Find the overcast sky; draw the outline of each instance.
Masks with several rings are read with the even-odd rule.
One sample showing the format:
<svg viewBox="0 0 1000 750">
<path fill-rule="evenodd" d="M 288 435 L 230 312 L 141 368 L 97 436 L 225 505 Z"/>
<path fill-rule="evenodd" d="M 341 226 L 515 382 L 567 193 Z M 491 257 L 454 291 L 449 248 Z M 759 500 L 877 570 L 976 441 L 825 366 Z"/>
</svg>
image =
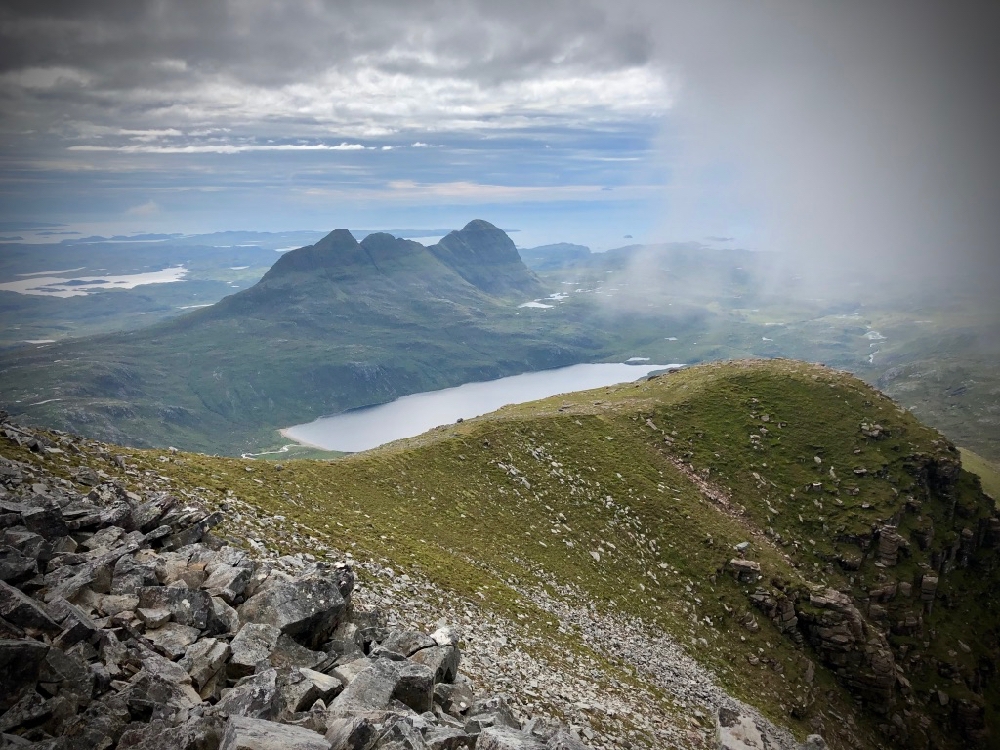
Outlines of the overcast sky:
<svg viewBox="0 0 1000 750">
<path fill-rule="evenodd" d="M 1000 196 L 997 22 L 996 3 L 769 0 L 597 0 L 476 2 L 380 0 L 286 3 L 255 1 L 8 2 L 0 8 L 0 214 L 6 232 L 25 220 L 66 224 L 72 230 L 111 232 L 459 226 L 475 216 L 521 232 L 513 237 L 521 246 L 565 239 L 604 248 L 637 240 L 680 240 L 733 237 L 732 245 L 792 251 L 820 264 L 833 256 L 861 264 L 877 257 L 929 269 L 946 256 L 984 267 L 995 262 Z"/>
</svg>

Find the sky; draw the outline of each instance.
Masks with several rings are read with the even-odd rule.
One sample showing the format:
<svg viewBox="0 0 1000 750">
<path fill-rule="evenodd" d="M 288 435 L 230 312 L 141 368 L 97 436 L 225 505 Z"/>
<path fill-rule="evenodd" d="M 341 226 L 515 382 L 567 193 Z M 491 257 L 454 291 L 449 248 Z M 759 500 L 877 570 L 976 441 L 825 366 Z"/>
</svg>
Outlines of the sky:
<svg viewBox="0 0 1000 750">
<path fill-rule="evenodd" d="M 637 242 L 683 241 L 784 252 L 803 266 L 926 279 L 960 269 L 980 279 L 998 276 L 996 258 L 1000 219 L 999 13 L 992 2 L 757 0 L 432 0 L 349 0 L 300 2 L 127 0 L 7 2 L 0 5 L 0 235 L 23 235 L 36 222 L 57 225 L 46 230 L 103 233 L 461 226 L 478 217 L 510 230 L 519 247 L 569 240 L 601 249 Z"/>
</svg>

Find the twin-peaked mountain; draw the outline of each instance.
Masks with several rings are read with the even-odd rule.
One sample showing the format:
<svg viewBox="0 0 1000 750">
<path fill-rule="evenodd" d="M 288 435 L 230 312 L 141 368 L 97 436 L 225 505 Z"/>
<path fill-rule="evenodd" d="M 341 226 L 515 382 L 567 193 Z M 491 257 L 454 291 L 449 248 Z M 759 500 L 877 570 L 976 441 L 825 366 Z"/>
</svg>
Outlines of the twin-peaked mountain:
<svg viewBox="0 0 1000 750">
<path fill-rule="evenodd" d="M 303 305 L 325 317 L 334 312 L 339 304 L 370 306 L 370 312 L 395 314 L 416 306 L 421 314 L 428 314 L 427 305 L 486 307 L 497 305 L 500 297 L 510 302 L 529 300 L 544 293 L 538 278 L 522 263 L 514 244 L 505 232 L 482 220 L 474 220 L 461 230 L 453 231 L 432 247 L 384 233 L 369 234 L 359 243 L 347 229 L 335 230 L 314 245 L 288 252 L 280 258 L 254 287 L 232 296 L 202 314 L 206 318 L 226 317 L 236 311 L 274 316 L 277 307 L 294 307 L 299 314 Z M 357 309 L 342 311 L 353 318 Z"/>
<path fill-rule="evenodd" d="M 470 285 L 487 294 L 504 296 L 513 295 L 522 297 L 542 291 L 538 280 L 523 263 L 513 242 L 505 232 L 482 220 L 473 220 L 461 230 L 452 231 L 437 244 L 427 247 L 415 241 L 398 238 L 386 233 L 370 233 L 359 243 L 347 229 L 335 230 L 314 245 L 289 252 L 278 260 L 260 282 L 267 285 L 294 274 L 303 274 L 332 281 L 369 277 L 373 274 L 391 275 L 413 273 L 440 276 L 441 281 L 454 285 L 456 274 Z"/>
<path fill-rule="evenodd" d="M 126 444 L 172 445 L 214 453 L 232 453 L 274 442 L 274 429 L 352 408 L 385 402 L 406 394 L 578 362 L 604 355 L 601 336 L 580 325 L 518 309 L 519 304 L 545 294 L 542 284 L 521 261 L 513 242 L 502 230 L 477 219 L 430 247 L 382 233 L 370 234 L 359 243 L 346 229 L 335 230 L 316 244 L 284 253 L 257 284 L 211 306 L 138 331 L 80 339 L 0 357 L 4 383 L 4 405 L 22 418 Z"/>
</svg>

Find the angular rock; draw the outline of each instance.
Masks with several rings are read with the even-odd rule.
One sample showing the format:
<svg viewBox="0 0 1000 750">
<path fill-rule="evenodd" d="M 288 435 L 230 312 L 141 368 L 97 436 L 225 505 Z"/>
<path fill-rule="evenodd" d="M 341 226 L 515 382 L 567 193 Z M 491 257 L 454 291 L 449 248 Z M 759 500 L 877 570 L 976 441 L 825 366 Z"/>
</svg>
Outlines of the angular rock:
<svg viewBox="0 0 1000 750">
<path fill-rule="evenodd" d="M 137 607 L 135 612 L 139 619 L 151 630 L 159 628 L 165 625 L 170 621 L 172 614 L 170 610 L 166 608 L 157 608 Z"/>
<path fill-rule="evenodd" d="M 467 716 L 471 718 L 484 717 L 483 721 L 489 719 L 490 723 L 481 723 L 482 726 L 498 725 L 516 729 L 521 726 L 514 716 L 506 696 L 499 694 L 476 700 L 468 711 Z"/>
<path fill-rule="evenodd" d="M 285 634 L 281 634 L 278 639 L 273 650 L 268 658 L 269 663 L 274 667 L 280 669 L 313 668 L 325 661 L 328 655 L 324 652 L 307 649 Z"/>
<path fill-rule="evenodd" d="M 418 713 L 432 710 L 433 706 L 434 671 L 425 665 L 414 663 L 402 662 L 399 667 L 397 683 L 393 693 L 393 698 L 398 700 Z"/>
<path fill-rule="evenodd" d="M 205 629 L 214 610 L 211 597 L 207 592 L 193 589 L 170 586 L 147 586 L 139 589 L 139 607 L 149 609 L 165 609 L 169 610 L 175 622 L 202 630 Z"/>
<path fill-rule="evenodd" d="M 109 750 L 118 740 L 130 720 L 130 716 L 124 699 L 118 694 L 113 694 L 100 701 L 93 702 L 80 714 L 66 723 L 63 728 L 62 735 L 68 747 L 73 749 L 80 748 L 84 750 Z"/>
<path fill-rule="evenodd" d="M 174 496 L 163 494 L 134 509 L 131 514 L 132 530 L 137 529 L 145 533 L 157 528 L 162 517 L 178 502 Z"/>
<path fill-rule="evenodd" d="M 409 661 L 429 667 L 434 674 L 434 681 L 449 683 L 455 680 L 459 668 L 460 654 L 457 648 L 447 644 L 447 646 L 435 646 L 418 651 L 410 657 Z"/>
<path fill-rule="evenodd" d="M 179 552 L 171 553 L 161 553 L 156 563 L 156 571 L 159 582 L 168 587 L 182 580 L 188 588 L 195 589 L 200 588 L 207 578 L 204 563 L 191 562 L 189 554 L 190 550 L 186 549 Z"/>
<path fill-rule="evenodd" d="M 766 741 L 766 733 L 762 732 L 753 718 L 726 707 L 719 707 L 716 719 L 716 739 L 718 750 L 755 750 L 768 747 L 770 743 Z"/>
<path fill-rule="evenodd" d="M 216 750 L 222 738 L 224 726 L 222 720 L 215 716 L 207 715 L 192 718 L 179 726 L 170 726 L 159 720 L 142 725 L 133 725 L 124 732 L 117 746 L 118 750 Z"/>
<path fill-rule="evenodd" d="M 6 583 L 0 580 L 0 617 L 22 628 L 51 632 L 58 632 L 62 628 L 46 612 L 40 603 L 26 596 L 22 592 Z"/>
<path fill-rule="evenodd" d="M 243 679 L 232 689 L 223 695 L 217 706 L 218 710 L 232 716 L 241 716 L 260 719 L 269 719 L 277 716 L 278 708 L 277 671 L 272 668 Z"/>
<path fill-rule="evenodd" d="M 144 671 L 139 672 L 122 692 L 122 696 L 133 720 L 147 722 L 157 718 L 170 722 L 186 718 L 188 711 L 200 702 L 200 698 L 189 686 L 179 685 L 164 678 Z"/>
<path fill-rule="evenodd" d="M 172 622 L 154 630 L 147 630 L 144 634 L 144 638 L 150 642 L 159 651 L 172 660 L 179 658 L 186 652 L 187 648 L 197 640 L 199 633 L 198 629 Z"/>
<path fill-rule="evenodd" d="M 409 657 L 418 651 L 432 647 L 437 645 L 433 639 L 424 634 L 417 631 L 393 631 L 389 635 L 381 644 L 382 647 L 398 653 L 405 657 Z"/>
<path fill-rule="evenodd" d="M 480 733 L 475 746 L 477 750 L 545 750 L 547 744 L 517 730 L 506 727 L 493 726 L 485 728 Z"/>
<path fill-rule="evenodd" d="M 225 516 L 220 512 L 216 511 L 194 524 L 170 536 L 163 545 L 164 549 L 171 550 L 175 550 L 185 546 L 194 544 L 201 540 L 205 534 L 212 528 L 221 523 Z"/>
<path fill-rule="evenodd" d="M 445 713 L 458 719 L 473 706 L 474 700 L 474 694 L 467 680 L 460 676 L 454 684 L 440 682 L 434 686 L 434 699 Z"/>
<path fill-rule="evenodd" d="M 580 741 L 560 727 L 552 736 L 547 739 L 546 744 L 547 750 L 587 750 L 586 746 Z"/>
<path fill-rule="evenodd" d="M 65 652 L 57 648 L 50 648 L 39 671 L 39 682 L 52 686 L 58 686 L 59 691 L 68 690 L 76 694 L 85 703 L 89 702 L 93 695 L 94 681 L 94 676 L 88 668 L 87 662 L 72 652 Z"/>
<path fill-rule="evenodd" d="M 0 551 L 0 581 L 14 583 L 30 578 L 38 573 L 38 564 L 36 558 L 22 554 L 19 550 L 9 546 L 1 546 Z"/>
<path fill-rule="evenodd" d="M 381 733 L 376 741 L 375 746 L 381 750 L 428 750 L 428 747 L 421 733 L 408 722 L 400 720 L 392 724 Z"/>
<path fill-rule="evenodd" d="M 62 599 L 57 599 L 47 605 L 48 611 L 61 626 L 62 630 L 54 645 L 62 649 L 68 648 L 82 641 L 90 641 L 98 634 L 99 629 L 91 617 L 80 608 Z"/>
<path fill-rule="evenodd" d="M 366 750 L 371 746 L 376 734 L 376 729 L 368 718 L 359 716 L 330 719 L 327 723 L 328 728 L 325 737 L 330 744 L 330 750 Z"/>
<path fill-rule="evenodd" d="M 100 598 L 97 601 L 97 607 L 102 614 L 109 617 L 125 611 L 133 611 L 137 609 L 138 605 L 138 596 L 132 595 L 118 595 L 114 594 L 100 595 L 94 595 Z M 82 591 L 76 600 L 80 604 L 80 597 L 84 595 Z"/>
<path fill-rule="evenodd" d="M 170 660 L 148 649 L 142 649 L 138 656 L 142 669 L 177 685 L 190 685 L 192 681 L 190 675 L 186 669 L 176 662 Z M 130 656 L 135 656 L 133 651 Z"/>
<path fill-rule="evenodd" d="M 0 732 L 6 733 L 23 726 L 33 726 L 41 723 L 50 717 L 52 713 L 52 707 L 50 702 L 46 701 L 35 691 L 27 691 L 17 702 L 0 717 Z"/>
<path fill-rule="evenodd" d="M 155 563 L 154 559 L 138 560 L 130 555 L 122 555 L 115 564 L 110 588 L 111 594 L 137 595 L 142 587 L 160 585 L 155 570 Z"/>
<path fill-rule="evenodd" d="M 235 567 L 227 565 L 220 565 L 214 569 L 202 586 L 212 597 L 220 597 L 230 605 L 234 605 L 246 589 L 251 577 L 251 569 L 244 567 Z"/>
<path fill-rule="evenodd" d="M 370 667 L 374 660 L 364 657 L 363 657 L 335 666 L 332 670 L 328 670 L 330 674 L 334 675 L 346 685 L 351 684 L 358 675 Z"/>
<path fill-rule="evenodd" d="M 761 568 L 759 563 L 749 560 L 733 558 L 729 561 L 728 566 L 735 578 L 739 581 L 745 583 L 755 583 L 760 579 L 761 573 Z"/>
<path fill-rule="evenodd" d="M 327 640 L 343 616 L 346 606 L 335 580 L 314 577 L 288 581 L 269 581 L 267 585 L 238 608 L 240 619 L 245 622 L 253 622 L 273 625 L 308 647 L 317 648 Z"/>
<path fill-rule="evenodd" d="M 476 738 L 459 729 L 448 727 L 435 727 L 428 730 L 424 735 L 424 740 L 429 750 L 472 750 L 475 746 Z"/>
<path fill-rule="evenodd" d="M 64 537 L 70 533 L 63 517 L 61 509 L 57 506 L 34 507 L 21 513 L 24 525 L 28 530 L 39 535 L 48 540 Z"/>
<path fill-rule="evenodd" d="M 231 635 L 235 635 L 240 627 L 240 622 L 238 614 L 236 610 L 219 597 L 212 597 L 213 607 L 213 615 L 210 627 L 216 634 Z"/>
<path fill-rule="evenodd" d="M 257 719 L 238 716 L 231 716 L 226 724 L 219 750 L 330 750 L 330 743 L 321 735 L 308 729 Z"/>
<path fill-rule="evenodd" d="M 237 633 L 231 642 L 231 655 L 227 669 L 230 679 L 238 679 L 253 674 L 258 664 L 267 661 L 274 650 L 281 634 L 279 629 L 273 625 L 253 623 L 247 623 Z"/>
<path fill-rule="evenodd" d="M 179 662 L 179 666 L 186 670 L 190 676 L 196 690 L 202 690 L 215 675 L 222 669 L 230 655 L 230 644 L 211 638 L 204 638 L 191 645 Z"/>
<path fill-rule="evenodd" d="M 385 710 L 391 704 L 399 679 L 401 663 L 381 659 L 371 663 L 369 667 L 358 673 L 355 677 L 330 705 L 330 713 L 335 716 L 342 716 L 354 713 Z"/>
<path fill-rule="evenodd" d="M 83 552 L 100 550 L 107 551 L 113 548 L 119 544 L 125 535 L 125 530 L 116 526 L 108 526 L 101 529 L 88 538 L 79 543 L 78 549 Z"/>
<path fill-rule="evenodd" d="M 4 689 L 0 691 L 0 711 L 5 711 L 15 704 L 23 691 L 33 689 L 38 682 L 39 671 L 49 651 L 49 647 L 37 641 L 0 639 L 0 683 Z"/>
<path fill-rule="evenodd" d="M 292 670 L 282 682 L 280 689 L 281 700 L 284 712 L 291 713 L 306 711 L 318 700 L 328 703 L 343 689 L 343 683 L 337 678 L 304 668 Z"/>
</svg>

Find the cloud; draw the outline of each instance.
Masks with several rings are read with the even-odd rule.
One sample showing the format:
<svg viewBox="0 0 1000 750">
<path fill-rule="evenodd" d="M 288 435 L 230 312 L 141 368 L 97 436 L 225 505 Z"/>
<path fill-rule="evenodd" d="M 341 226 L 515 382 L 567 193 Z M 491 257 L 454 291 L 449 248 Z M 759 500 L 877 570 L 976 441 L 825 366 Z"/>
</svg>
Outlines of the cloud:
<svg viewBox="0 0 1000 750">
<path fill-rule="evenodd" d="M 305 196 L 324 200 L 332 198 L 343 199 L 359 199 L 366 201 L 404 202 L 413 205 L 445 202 L 451 204 L 553 203 L 560 201 L 600 201 L 606 199 L 604 187 L 597 185 L 572 185 L 554 186 L 489 184 L 469 181 L 455 181 L 432 183 L 417 182 L 409 180 L 393 180 L 384 185 L 359 188 L 311 188 L 301 191 Z M 631 186 L 623 191 L 622 200 L 647 197 L 658 190 L 658 186 Z"/>
<path fill-rule="evenodd" d="M 648 213 L 663 239 L 732 235 L 740 245 L 783 249 L 801 265 L 823 270 L 834 263 L 859 275 L 917 283 L 958 270 L 984 280 L 1000 280 L 995 257 L 1000 224 L 1000 150 L 994 146 L 1000 123 L 993 70 L 1000 68 L 1000 45 L 994 44 L 1000 5 L 972 0 L 926 0 L 824 3 L 813 0 L 549 0 L 442 0 L 434 3 L 376 0 L 276 4 L 255 0 L 209 3 L 113 0 L 46 3 L 12 0 L 0 7 L 0 182 L 8 219 L 36 206 L 111 206 L 119 216 L 137 190 L 215 190 L 243 205 L 256 189 L 271 202 L 276 190 L 365 196 L 423 207 L 434 201 L 543 201 L 547 194 L 585 203 L 601 193 L 609 201 L 661 199 Z"/>
<path fill-rule="evenodd" d="M 321 144 L 233 144 L 229 143 L 170 145 L 154 145 L 140 144 L 115 146 L 93 145 L 75 145 L 67 147 L 69 151 L 110 152 L 132 154 L 233 154 L 270 151 L 344 151 L 375 150 L 374 146 L 365 146 L 361 144 L 343 142 L 337 145 Z"/>
<path fill-rule="evenodd" d="M 151 216 L 159 213 L 161 209 L 154 201 L 150 200 L 143 203 L 131 207 L 126 210 L 126 215 L 133 217 L 138 217 Z"/>
</svg>

